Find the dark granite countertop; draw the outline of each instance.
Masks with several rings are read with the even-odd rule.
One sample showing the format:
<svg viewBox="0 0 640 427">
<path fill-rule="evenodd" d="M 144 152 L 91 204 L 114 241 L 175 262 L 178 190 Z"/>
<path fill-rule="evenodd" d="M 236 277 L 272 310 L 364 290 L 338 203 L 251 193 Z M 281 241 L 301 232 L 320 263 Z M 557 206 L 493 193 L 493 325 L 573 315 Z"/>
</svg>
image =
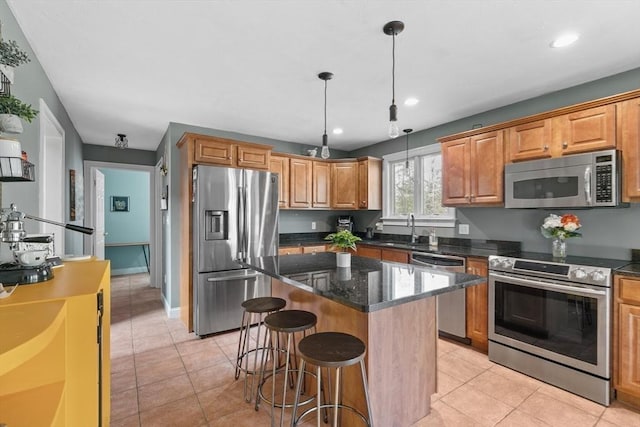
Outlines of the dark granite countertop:
<svg viewBox="0 0 640 427">
<path fill-rule="evenodd" d="M 401 236 L 381 234 L 372 239 L 364 239 L 359 243 L 384 248 L 398 249 L 448 255 L 487 257 L 491 255 L 512 256 L 519 256 L 521 246 L 519 242 L 453 238 L 439 237 L 439 244 L 436 248 L 430 247 L 425 236 L 421 236 L 415 244 L 408 241 L 409 236 Z M 293 233 L 280 235 L 280 247 L 290 247 L 330 243 L 322 238 L 329 233 Z"/>
<path fill-rule="evenodd" d="M 382 261 L 363 257 L 351 256 L 351 268 L 336 268 L 336 253 L 319 253 L 315 254 L 258 257 L 247 260 L 243 264 L 288 284 L 338 302 L 364 312 L 370 312 L 486 282 L 486 278 L 480 276 L 443 271 L 406 264 Z"/>
<path fill-rule="evenodd" d="M 633 262 L 628 264 L 627 264 L 619 268 L 614 271 L 615 274 L 620 274 L 630 276 L 640 277 L 640 262 Z"/>
</svg>

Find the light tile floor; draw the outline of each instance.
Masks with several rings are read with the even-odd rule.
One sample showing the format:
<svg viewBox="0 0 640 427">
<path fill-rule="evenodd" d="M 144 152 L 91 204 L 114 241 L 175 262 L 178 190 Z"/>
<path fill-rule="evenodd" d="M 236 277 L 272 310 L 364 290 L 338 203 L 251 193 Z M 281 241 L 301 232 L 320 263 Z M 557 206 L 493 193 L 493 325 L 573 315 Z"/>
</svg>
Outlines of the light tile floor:
<svg viewBox="0 0 640 427">
<path fill-rule="evenodd" d="M 269 411 L 263 407 L 257 412 L 243 400 L 243 382 L 234 380 L 233 360 L 237 349 L 237 332 L 201 339 L 188 332 L 179 319 L 167 319 L 160 298 L 160 290 L 149 286 L 149 275 L 142 275 L 112 277 L 111 376 L 111 426 L 230 426 L 234 427 L 270 425 Z M 640 427 L 640 413 L 616 402 L 607 408 L 488 361 L 486 356 L 467 347 L 441 339 L 438 344 L 438 372 L 439 392 L 432 397 L 432 413 L 416 423 L 414 427 L 439 426 L 559 426 Z"/>
</svg>

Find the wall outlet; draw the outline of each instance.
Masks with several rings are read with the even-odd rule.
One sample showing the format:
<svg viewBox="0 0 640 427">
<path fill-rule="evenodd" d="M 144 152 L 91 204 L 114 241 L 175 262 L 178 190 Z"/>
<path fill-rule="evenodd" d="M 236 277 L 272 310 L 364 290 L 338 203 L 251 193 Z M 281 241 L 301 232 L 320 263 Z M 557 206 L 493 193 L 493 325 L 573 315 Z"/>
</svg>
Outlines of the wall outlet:
<svg viewBox="0 0 640 427">
<path fill-rule="evenodd" d="M 316 222 L 314 221 L 312 222 L 311 223 L 311 228 L 312 230 L 316 230 Z"/>
<path fill-rule="evenodd" d="M 469 233 L 469 224 L 459 224 L 458 227 L 458 233 L 462 235 L 468 235 Z"/>
</svg>

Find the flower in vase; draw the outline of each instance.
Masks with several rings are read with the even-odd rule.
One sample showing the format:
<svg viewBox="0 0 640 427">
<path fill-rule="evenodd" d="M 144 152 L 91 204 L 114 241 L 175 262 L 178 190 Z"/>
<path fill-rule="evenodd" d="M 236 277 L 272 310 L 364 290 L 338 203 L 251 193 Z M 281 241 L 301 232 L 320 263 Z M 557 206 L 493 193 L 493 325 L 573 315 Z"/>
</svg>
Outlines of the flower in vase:
<svg viewBox="0 0 640 427">
<path fill-rule="evenodd" d="M 571 237 L 580 237 L 582 233 L 576 232 L 582 226 L 579 219 L 576 215 L 570 214 L 566 214 L 561 216 L 553 214 L 550 214 L 544 221 L 540 229 L 543 236 L 547 238 L 556 238 L 565 239 Z"/>
</svg>

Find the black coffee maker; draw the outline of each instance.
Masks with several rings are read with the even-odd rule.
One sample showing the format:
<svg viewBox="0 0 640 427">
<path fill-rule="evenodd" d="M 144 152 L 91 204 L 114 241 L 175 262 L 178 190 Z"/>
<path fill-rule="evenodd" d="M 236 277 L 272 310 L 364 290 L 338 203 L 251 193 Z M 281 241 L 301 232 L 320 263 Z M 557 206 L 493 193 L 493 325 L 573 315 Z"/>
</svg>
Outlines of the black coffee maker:
<svg viewBox="0 0 640 427">
<path fill-rule="evenodd" d="M 354 230 L 354 226 L 353 217 L 350 215 L 339 215 L 337 221 L 337 231 L 341 231 L 346 230 L 353 232 Z"/>
</svg>

